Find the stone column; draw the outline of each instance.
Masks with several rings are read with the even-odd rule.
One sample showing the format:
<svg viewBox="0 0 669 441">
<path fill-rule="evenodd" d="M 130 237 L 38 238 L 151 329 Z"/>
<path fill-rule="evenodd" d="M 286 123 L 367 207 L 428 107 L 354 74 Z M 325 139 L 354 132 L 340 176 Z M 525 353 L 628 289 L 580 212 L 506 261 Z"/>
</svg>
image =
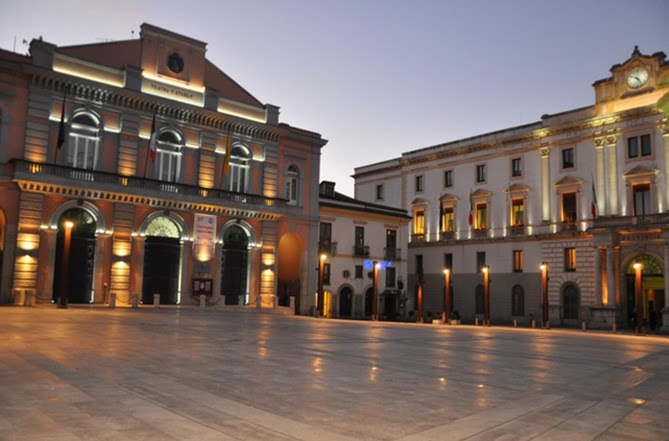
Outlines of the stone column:
<svg viewBox="0 0 669 441">
<path fill-rule="evenodd" d="M 662 207 L 661 211 L 669 210 L 669 179 L 666 175 L 666 171 L 669 170 L 669 124 L 665 123 L 665 124 L 662 128 L 662 135 L 664 151 L 665 174 L 664 203 L 664 207 Z M 665 293 L 669 293 L 668 292 L 665 288 Z M 666 276 L 665 279 L 666 282 Z"/>
<path fill-rule="evenodd" d="M 550 179 L 549 156 L 550 149 L 547 146 L 540 149 L 541 159 L 541 183 L 542 217 L 543 222 L 550 222 L 551 218 L 550 203 L 551 200 L 550 195 Z"/>
<path fill-rule="evenodd" d="M 604 155 L 604 138 L 597 138 L 594 140 L 595 148 L 595 159 L 594 174 L 593 178 L 595 182 L 595 190 L 598 195 L 605 195 L 605 175 L 606 171 Z M 597 201 L 597 213 L 601 215 L 605 214 L 609 214 L 608 211 L 610 208 L 605 197 L 600 197 Z"/>
<path fill-rule="evenodd" d="M 605 302 L 605 293 L 606 291 L 604 286 L 607 280 L 602 276 L 605 274 L 606 268 L 602 264 L 602 248 L 598 246 L 596 248 L 594 265 L 595 287 L 594 286 L 595 294 L 595 298 L 597 299 L 597 303 L 601 305 Z"/>
<path fill-rule="evenodd" d="M 606 214 L 610 215 L 620 215 L 618 188 L 618 184 L 619 178 L 617 168 L 617 136 L 613 135 L 610 135 L 606 137 L 606 169 L 608 173 L 607 178 L 606 204 L 607 208 Z"/>
<path fill-rule="evenodd" d="M 606 263 L 607 285 L 607 294 L 605 304 L 608 307 L 613 308 L 616 306 L 615 289 L 615 276 L 614 251 L 614 247 L 611 245 L 606 248 Z"/>
</svg>

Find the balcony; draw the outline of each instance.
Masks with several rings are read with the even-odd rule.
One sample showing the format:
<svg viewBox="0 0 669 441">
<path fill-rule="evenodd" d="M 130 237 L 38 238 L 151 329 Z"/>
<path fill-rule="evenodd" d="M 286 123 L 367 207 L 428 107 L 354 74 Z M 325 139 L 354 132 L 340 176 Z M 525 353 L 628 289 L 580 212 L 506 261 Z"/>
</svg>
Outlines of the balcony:
<svg viewBox="0 0 669 441">
<path fill-rule="evenodd" d="M 523 225 L 518 225 L 510 227 L 509 232 L 509 236 L 512 237 L 518 237 L 526 235 L 525 230 L 525 226 Z"/>
<path fill-rule="evenodd" d="M 247 205 L 280 208 L 287 207 L 289 202 L 284 199 L 271 198 L 260 195 L 205 188 L 197 186 L 149 179 L 133 176 L 125 176 L 99 171 L 78 169 L 70 167 L 13 159 L 9 162 L 13 167 L 13 178 L 17 181 L 25 181 L 27 190 L 63 192 L 63 188 L 54 189 L 54 186 L 67 187 L 67 194 L 74 196 L 127 201 L 147 204 L 146 198 L 161 198 L 167 200 L 160 206 L 173 206 L 180 209 L 191 205 L 186 201 L 210 205 L 221 205 L 238 204 L 240 209 Z"/>
<path fill-rule="evenodd" d="M 453 231 L 444 231 L 440 233 L 440 240 L 444 241 L 448 241 L 453 240 L 455 236 Z"/>
<path fill-rule="evenodd" d="M 401 260 L 401 249 L 397 248 L 384 248 L 384 260 L 389 261 L 396 261 Z"/>
<path fill-rule="evenodd" d="M 362 258 L 368 258 L 370 254 L 369 251 L 369 246 L 365 245 L 354 245 L 353 250 L 353 257 Z"/>
<path fill-rule="evenodd" d="M 564 221 L 566 222 L 561 222 L 560 227 L 560 231 L 567 232 L 574 232 L 578 231 L 578 227 L 576 222 Z"/>
<path fill-rule="evenodd" d="M 635 227 L 654 225 L 664 225 L 669 224 L 669 213 L 658 213 L 656 214 L 648 214 L 637 216 L 611 216 L 599 217 L 593 220 L 592 221 L 592 228 L 622 228 Z"/>
<path fill-rule="evenodd" d="M 425 233 L 415 233 L 411 235 L 411 242 L 423 242 L 426 240 L 426 236 Z"/>
<path fill-rule="evenodd" d="M 337 254 L 337 242 L 323 241 L 319 243 L 319 254 L 326 254 L 330 256 L 336 256 Z"/>
<path fill-rule="evenodd" d="M 475 229 L 473 232 L 473 237 L 477 239 L 483 239 L 488 237 L 488 230 L 484 228 L 479 228 L 481 229 Z"/>
</svg>

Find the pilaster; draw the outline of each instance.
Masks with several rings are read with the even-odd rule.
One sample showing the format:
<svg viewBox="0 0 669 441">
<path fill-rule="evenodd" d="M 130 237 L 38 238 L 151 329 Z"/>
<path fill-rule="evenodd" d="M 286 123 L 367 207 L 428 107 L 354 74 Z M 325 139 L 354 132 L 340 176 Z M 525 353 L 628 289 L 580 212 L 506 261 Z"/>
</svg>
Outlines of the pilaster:
<svg viewBox="0 0 669 441">
<path fill-rule="evenodd" d="M 606 212 L 607 215 L 619 215 L 620 213 L 619 205 L 618 186 L 619 181 L 617 161 L 617 142 L 619 137 L 615 135 L 608 135 L 605 137 L 606 149 L 606 169 L 608 173 L 607 178 L 606 204 L 608 208 Z"/>
<path fill-rule="evenodd" d="M 540 149 L 541 159 L 541 185 L 542 207 L 542 220 L 545 222 L 549 222 L 551 218 L 550 203 L 551 200 L 550 195 L 550 179 L 549 156 L 550 150 L 547 146 Z"/>
</svg>

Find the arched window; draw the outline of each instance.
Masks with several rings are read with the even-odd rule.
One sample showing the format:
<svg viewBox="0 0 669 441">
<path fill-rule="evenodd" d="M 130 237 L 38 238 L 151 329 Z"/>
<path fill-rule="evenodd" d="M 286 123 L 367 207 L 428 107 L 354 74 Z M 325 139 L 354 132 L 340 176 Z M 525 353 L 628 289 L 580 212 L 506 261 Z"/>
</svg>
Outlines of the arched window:
<svg viewBox="0 0 669 441">
<path fill-rule="evenodd" d="M 515 285 L 512 289 L 512 316 L 524 316 L 524 291 L 523 287 L 519 285 Z"/>
<path fill-rule="evenodd" d="M 298 203 L 299 187 L 299 171 L 297 167 L 293 165 L 288 167 L 286 179 L 286 188 L 285 197 L 289 202 L 289 203 L 294 205 Z"/>
<path fill-rule="evenodd" d="M 230 169 L 229 190 L 234 192 L 245 193 L 247 189 L 250 159 L 250 152 L 243 146 L 238 145 L 231 148 Z"/>
<path fill-rule="evenodd" d="M 476 286 L 475 297 L 475 313 L 478 314 L 484 314 L 484 289 L 483 285 L 478 285 Z"/>
<path fill-rule="evenodd" d="M 156 156 L 154 168 L 154 176 L 156 179 L 168 182 L 178 182 L 181 172 L 181 165 L 183 142 L 180 136 L 175 132 L 169 130 L 163 132 L 158 136 L 156 150 Z"/>
<path fill-rule="evenodd" d="M 97 118 L 90 114 L 86 113 L 80 113 L 73 118 L 70 127 L 65 159 L 67 165 L 77 168 L 95 170 L 98 161 L 99 135 L 99 122 Z"/>
<path fill-rule="evenodd" d="M 577 286 L 573 284 L 568 284 L 563 291 L 563 318 L 567 320 L 579 320 L 580 295 L 579 290 Z"/>
</svg>

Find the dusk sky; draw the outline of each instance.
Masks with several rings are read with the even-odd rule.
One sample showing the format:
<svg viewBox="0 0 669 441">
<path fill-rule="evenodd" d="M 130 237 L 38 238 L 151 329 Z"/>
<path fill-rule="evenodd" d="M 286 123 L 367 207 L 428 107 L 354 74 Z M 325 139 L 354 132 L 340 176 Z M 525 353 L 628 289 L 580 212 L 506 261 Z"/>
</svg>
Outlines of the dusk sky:
<svg viewBox="0 0 669 441">
<path fill-rule="evenodd" d="M 636 44 L 642 53 L 669 52 L 669 0 L 563 0 L 559 1 L 525 0 L 474 1 L 428 0 L 273 0 L 163 1 L 121 0 L 101 2 L 79 0 L 43 1 L 0 0 L 0 47 L 22 53 L 29 51 L 24 42 L 38 37 L 60 46 L 129 39 L 138 38 L 140 25 L 146 22 L 208 43 L 206 57 L 262 102 L 281 106 L 280 121 L 319 133 L 328 141 L 321 160 L 321 180 L 337 181 L 337 190 L 353 196 L 353 168 L 397 157 L 403 152 L 536 121 L 544 114 L 556 113 L 593 104 L 592 82 L 609 76 L 610 67 L 629 58 Z"/>
</svg>

